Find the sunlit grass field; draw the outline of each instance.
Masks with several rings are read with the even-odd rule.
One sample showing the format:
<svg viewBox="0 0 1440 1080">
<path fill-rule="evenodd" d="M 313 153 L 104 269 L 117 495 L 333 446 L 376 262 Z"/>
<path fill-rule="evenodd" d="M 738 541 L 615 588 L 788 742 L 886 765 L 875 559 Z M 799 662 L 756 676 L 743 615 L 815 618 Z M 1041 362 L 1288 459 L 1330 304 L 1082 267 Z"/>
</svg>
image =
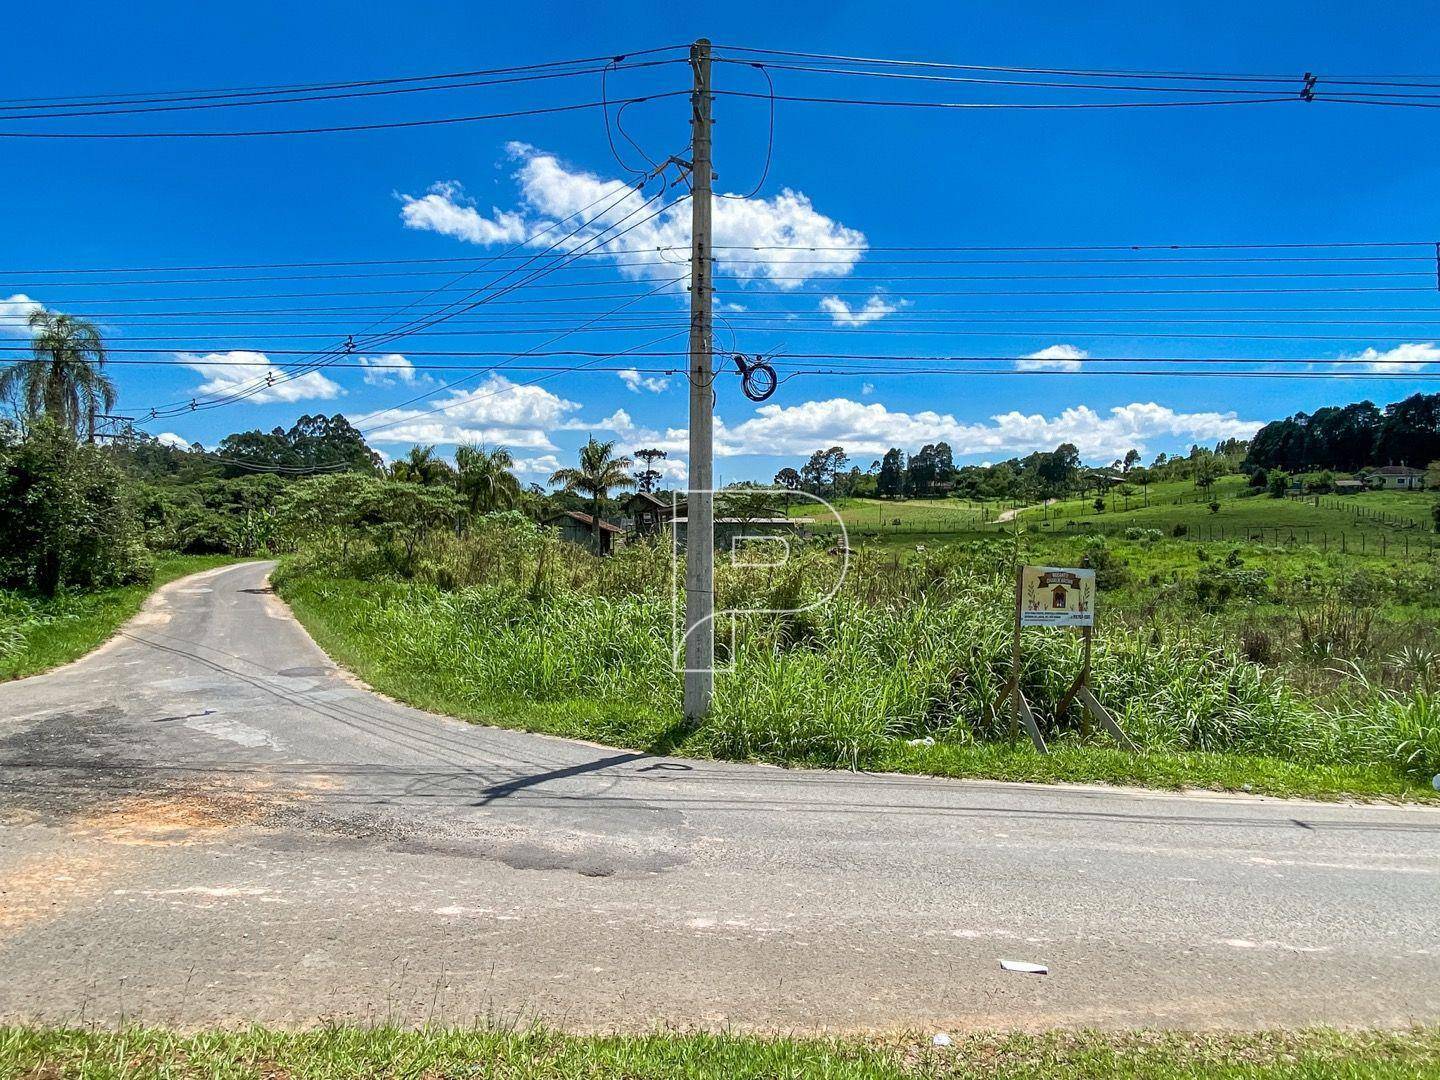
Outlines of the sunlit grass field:
<svg viewBox="0 0 1440 1080">
<path fill-rule="evenodd" d="M 872 1037 L 816 1037 L 661 1031 L 627 1035 L 572 1035 L 541 1027 L 522 1029 L 402 1029 L 329 1026 L 307 1031 L 251 1029 L 179 1033 L 158 1029 L 131 1030 L 0 1028 L 0 1077 L 74 1077 L 83 1080 L 273 1080 L 345 1080 L 380 1077 L 423 1077 L 429 1080 L 804 1080 L 1035 1080 L 1106 1080 L 1197 1080 L 1214 1077 L 1242 1080 L 1394 1080 L 1440 1076 L 1440 1034 L 1432 1027 L 1393 1032 L 1316 1030 L 1242 1033 L 1060 1031 L 1040 1034 L 1006 1033 L 956 1034 L 948 1045 L 936 1045 L 926 1032 Z"/>
</svg>

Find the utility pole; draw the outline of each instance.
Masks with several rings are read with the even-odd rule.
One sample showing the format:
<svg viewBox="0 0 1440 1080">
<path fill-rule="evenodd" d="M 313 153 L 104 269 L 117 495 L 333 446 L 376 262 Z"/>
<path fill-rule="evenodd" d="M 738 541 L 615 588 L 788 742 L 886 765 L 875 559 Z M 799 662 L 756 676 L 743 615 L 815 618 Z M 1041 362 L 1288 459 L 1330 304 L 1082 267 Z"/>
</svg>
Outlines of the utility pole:
<svg viewBox="0 0 1440 1080">
<path fill-rule="evenodd" d="M 686 548 L 685 661 L 683 706 L 685 718 L 697 721 L 709 712 L 713 688 L 714 635 L 713 426 L 714 390 L 712 311 L 712 153 L 711 43 L 702 37 L 691 46 L 690 59 L 693 75 L 692 104 L 692 205 L 691 318 L 689 338 L 689 450 Z"/>
</svg>

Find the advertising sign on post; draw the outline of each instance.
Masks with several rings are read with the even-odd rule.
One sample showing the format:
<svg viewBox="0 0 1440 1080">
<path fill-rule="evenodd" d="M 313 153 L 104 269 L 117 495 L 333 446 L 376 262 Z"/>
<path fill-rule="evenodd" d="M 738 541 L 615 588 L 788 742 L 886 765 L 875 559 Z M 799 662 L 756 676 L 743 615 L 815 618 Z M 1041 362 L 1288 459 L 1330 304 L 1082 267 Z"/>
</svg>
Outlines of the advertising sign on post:
<svg viewBox="0 0 1440 1080">
<path fill-rule="evenodd" d="M 1026 566 L 1021 568 L 1020 586 L 1017 595 L 1018 617 L 1020 626 L 1089 627 L 1094 626 L 1095 574 L 1094 569 L 1078 569 Z"/>
</svg>

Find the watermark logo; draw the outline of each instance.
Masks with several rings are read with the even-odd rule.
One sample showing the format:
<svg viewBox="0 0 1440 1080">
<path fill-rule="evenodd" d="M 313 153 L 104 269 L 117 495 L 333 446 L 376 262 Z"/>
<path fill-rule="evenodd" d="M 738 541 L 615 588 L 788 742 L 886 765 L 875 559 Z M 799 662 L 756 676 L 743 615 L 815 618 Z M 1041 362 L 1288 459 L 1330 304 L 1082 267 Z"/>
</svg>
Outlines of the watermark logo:
<svg viewBox="0 0 1440 1080">
<path fill-rule="evenodd" d="M 699 670 L 722 674 L 734 672 L 738 624 L 741 618 L 794 615 L 822 607 L 838 593 L 848 574 L 851 551 L 848 530 L 838 510 L 823 497 L 807 492 L 780 488 L 753 488 L 701 491 L 714 499 L 714 546 L 716 575 L 727 566 L 734 570 L 779 570 L 792 562 L 800 551 L 822 541 L 836 562 L 834 580 L 821 595 L 797 607 L 748 607 L 716 608 L 709 618 L 685 630 L 685 553 L 689 544 L 688 519 L 678 494 L 672 495 L 670 525 L 672 556 L 672 667 L 678 673 Z M 688 634 L 714 634 L 718 625 L 728 632 L 728 648 L 723 651 L 724 661 L 696 669 L 686 665 Z M 796 517 L 789 513 L 790 503 L 799 499 L 820 507 L 813 514 Z M 780 502 L 786 507 L 784 514 L 766 507 Z"/>
</svg>

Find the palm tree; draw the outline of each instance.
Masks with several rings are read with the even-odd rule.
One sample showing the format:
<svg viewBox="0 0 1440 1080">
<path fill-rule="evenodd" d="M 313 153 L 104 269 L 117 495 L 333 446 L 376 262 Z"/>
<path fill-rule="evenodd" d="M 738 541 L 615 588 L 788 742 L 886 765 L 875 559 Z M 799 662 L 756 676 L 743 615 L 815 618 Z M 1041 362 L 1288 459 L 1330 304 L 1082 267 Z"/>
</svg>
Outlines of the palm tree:
<svg viewBox="0 0 1440 1080">
<path fill-rule="evenodd" d="M 461 444 L 456 451 L 459 491 L 467 501 L 471 516 L 499 509 L 507 509 L 515 506 L 521 495 L 521 483 L 510 470 L 515 464 L 512 454 L 504 446 L 489 450 L 473 444 Z"/>
<path fill-rule="evenodd" d="M 106 361 L 104 343 L 97 328 L 91 322 L 38 308 L 27 319 L 32 332 L 33 359 L 18 361 L 0 373 L 0 397 L 17 397 L 29 417 L 45 415 L 77 435 L 83 422 L 89 442 L 94 440 L 96 414 L 113 407 L 118 395 L 113 381 L 101 371 Z"/>
<path fill-rule="evenodd" d="M 412 446 L 405 457 L 394 462 L 390 467 L 391 479 L 427 486 L 431 486 L 449 482 L 453 477 L 453 471 L 447 462 L 436 456 L 434 446 L 418 446 Z"/>
<path fill-rule="evenodd" d="M 625 488 L 634 486 L 635 480 L 628 472 L 633 463 L 628 457 L 613 455 L 615 441 L 599 442 L 592 436 L 579 452 L 580 468 L 562 468 L 550 476 L 549 484 L 561 486 L 564 491 L 589 496 L 593 504 L 592 529 L 597 555 L 603 550 L 600 517 L 602 504 L 612 488 Z"/>
</svg>

